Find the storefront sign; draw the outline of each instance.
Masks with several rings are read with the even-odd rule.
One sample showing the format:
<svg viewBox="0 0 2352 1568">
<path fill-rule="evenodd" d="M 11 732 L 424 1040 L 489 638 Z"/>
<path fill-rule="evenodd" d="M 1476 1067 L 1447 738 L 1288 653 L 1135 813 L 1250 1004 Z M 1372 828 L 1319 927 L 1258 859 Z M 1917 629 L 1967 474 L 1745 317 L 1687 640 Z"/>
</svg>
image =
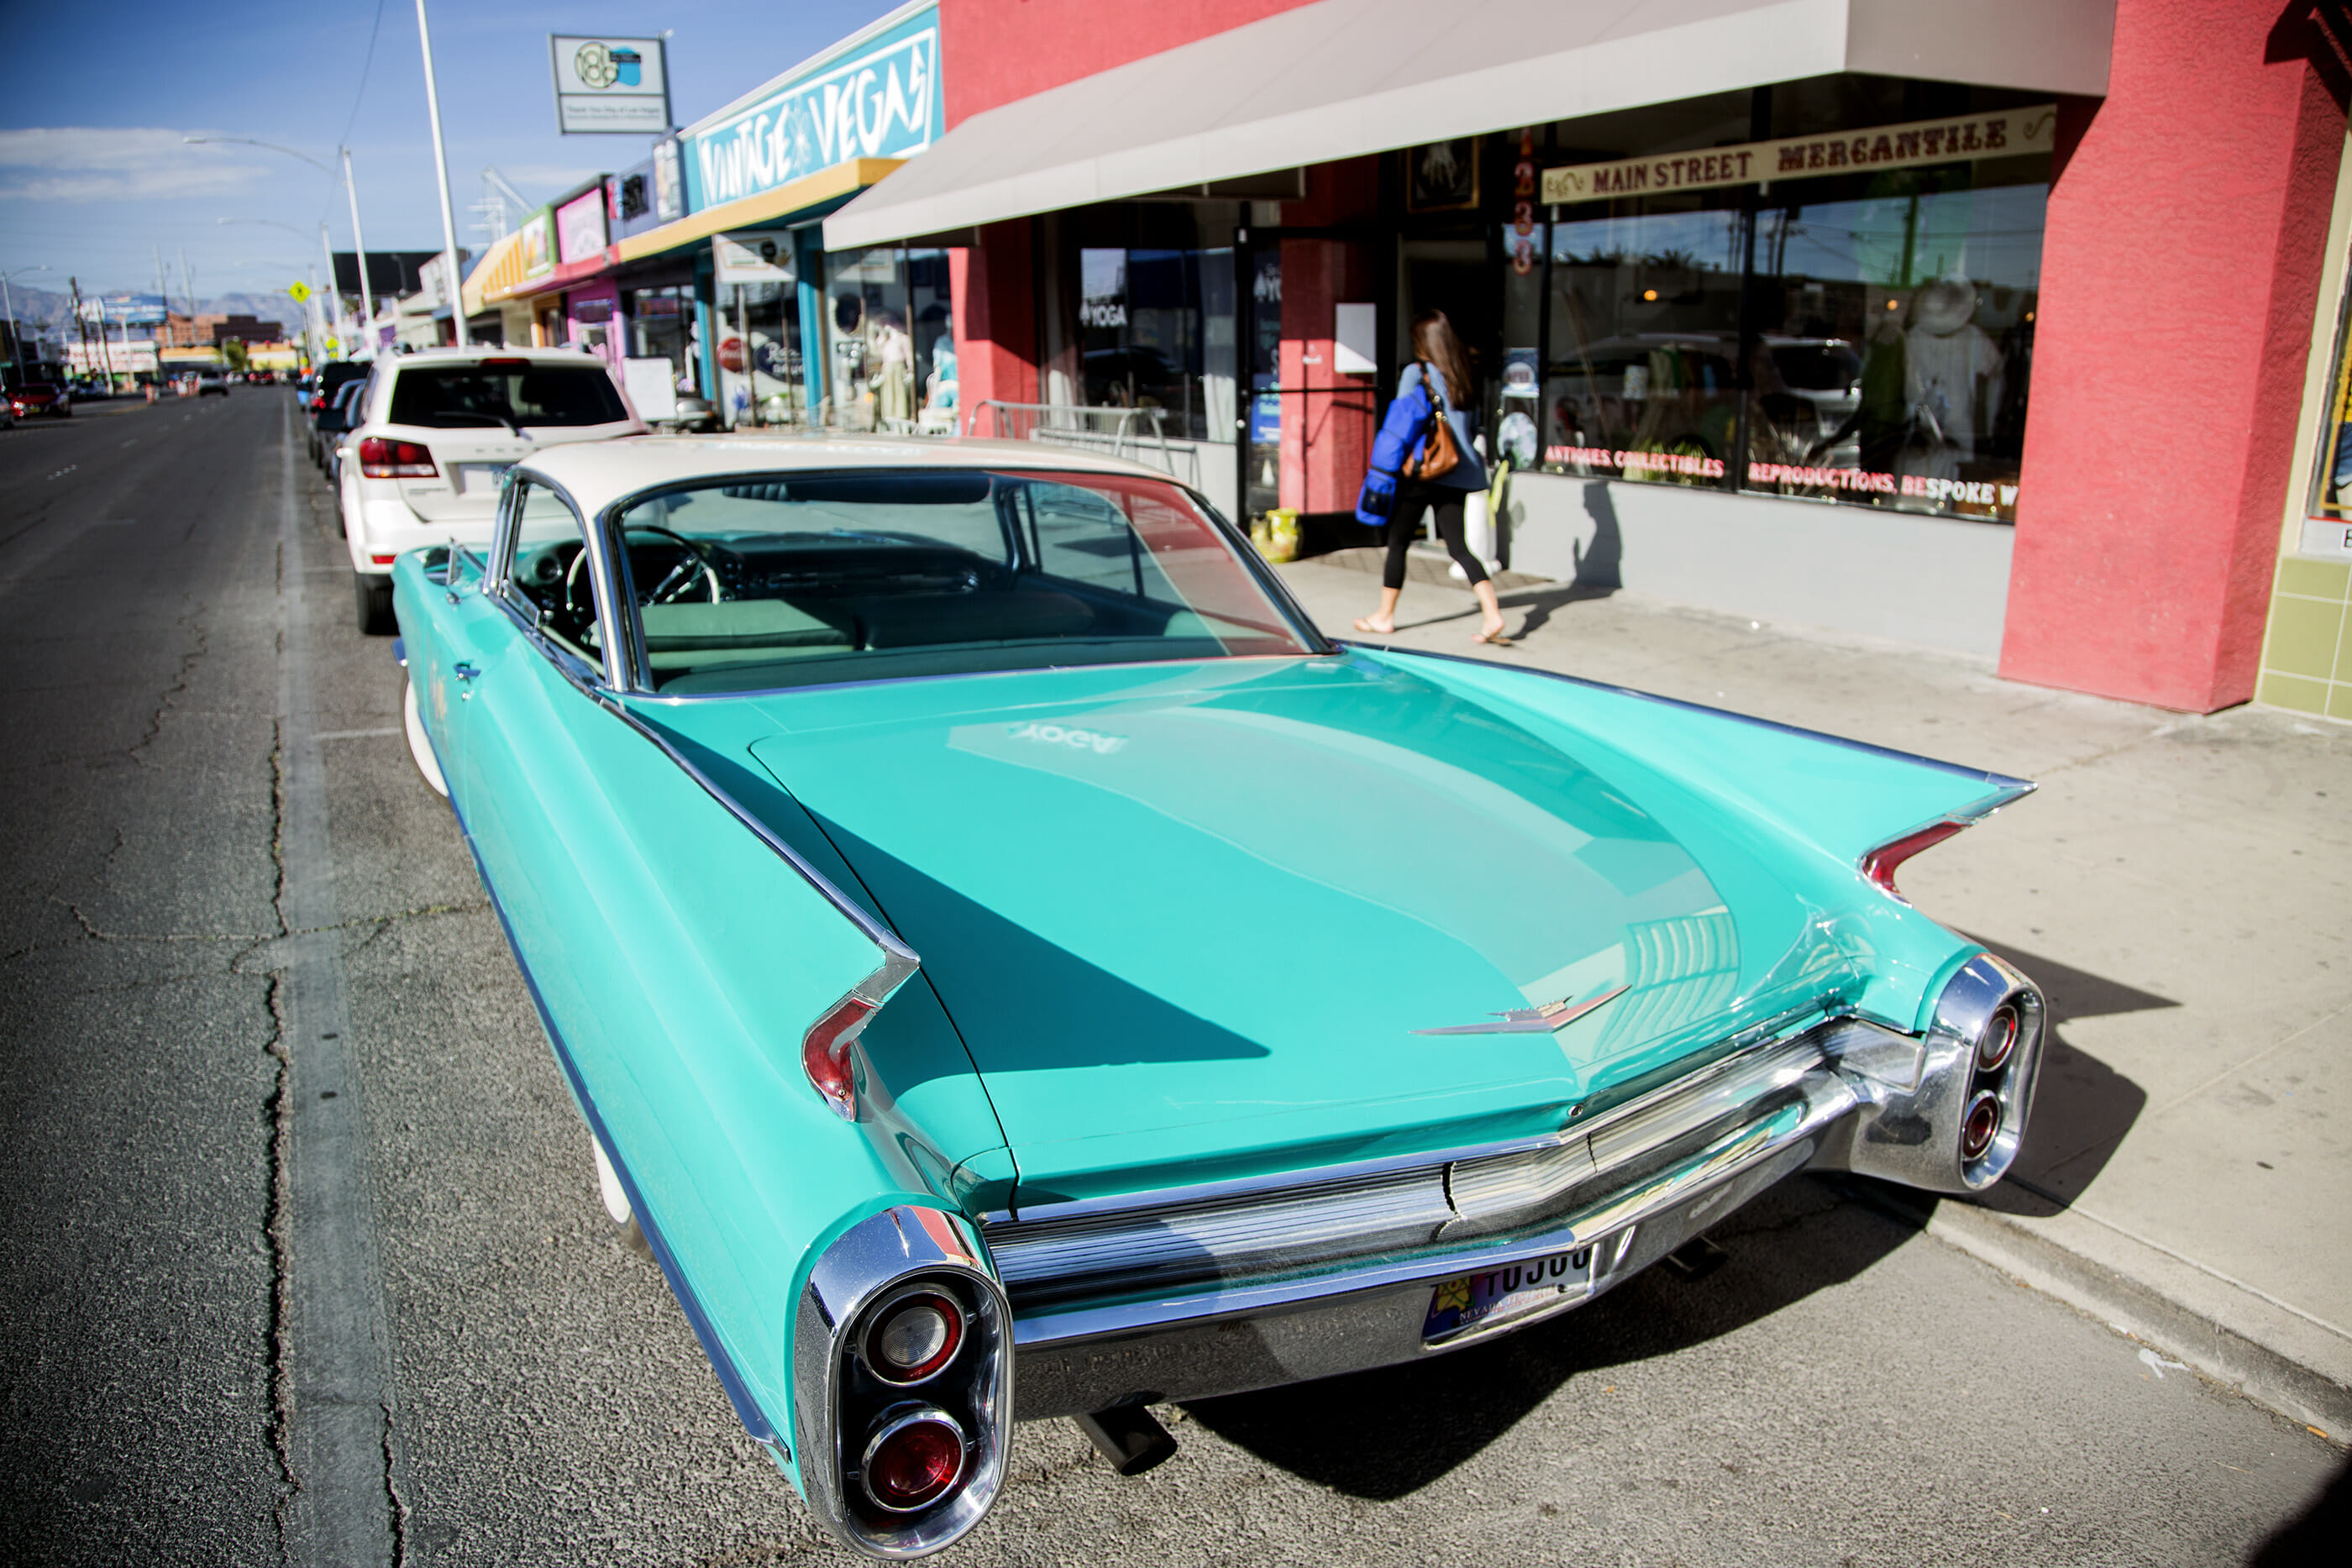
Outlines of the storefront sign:
<svg viewBox="0 0 2352 1568">
<path fill-rule="evenodd" d="M 551 36 L 550 43 L 560 133 L 660 133 L 670 127 L 663 40 L 658 37 L 597 37 Z"/>
<path fill-rule="evenodd" d="M 678 141 L 671 138 L 656 145 L 654 157 L 655 195 L 655 214 L 657 223 L 667 223 L 683 216 L 686 211 L 684 188 Z"/>
<path fill-rule="evenodd" d="M 1857 170 L 1877 170 L 2050 152 L 2053 143 L 2055 106 L 2042 106 L 1881 127 L 1832 135 L 1755 142 L 1680 153 L 1544 170 L 1540 197 L 1548 204 L 1565 204 L 1631 195 L 1764 183 Z"/>
<path fill-rule="evenodd" d="M 558 238 L 557 258 L 566 264 L 591 258 L 602 252 L 607 244 L 605 193 L 602 184 L 572 199 L 555 211 L 555 226 Z"/>
<path fill-rule="evenodd" d="M 754 104 L 688 138 L 685 161 L 689 210 L 697 211 L 774 188 L 851 158 L 912 157 L 945 131 L 939 81 L 937 10 L 927 7 L 836 61 L 820 61 L 808 76 L 783 82 Z"/>
<path fill-rule="evenodd" d="M 522 276 L 526 278 L 541 277 L 551 271 L 555 264 L 552 239 L 552 214 L 549 209 L 543 208 L 533 214 L 520 229 L 522 256 Z"/>
<path fill-rule="evenodd" d="M 778 232 L 715 235 L 712 241 L 715 281 L 721 286 L 737 285 L 791 284 L 797 279 L 791 235 Z"/>
</svg>

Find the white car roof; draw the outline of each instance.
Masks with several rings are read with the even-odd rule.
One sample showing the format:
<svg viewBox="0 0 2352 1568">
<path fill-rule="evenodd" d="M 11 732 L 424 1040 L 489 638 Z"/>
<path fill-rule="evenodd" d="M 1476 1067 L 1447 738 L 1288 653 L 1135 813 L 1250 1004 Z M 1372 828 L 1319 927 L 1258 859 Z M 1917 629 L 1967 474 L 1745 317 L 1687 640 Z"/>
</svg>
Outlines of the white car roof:
<svg viewBox="0 0 2352 1568">
<path fill-rule="evenodd" d="M 617 499 L 652 487 L 700 479 L 767 473 L 852 468 L 1003 468 L 1105 474 L 1168 481 L 1171 476 L 1147 465 L 1055 444 L 1016 440 L 805 434 L 779 436 L 639 436 L 565 444 L 541 450 L 516 465 L 526 476 L 544 478 L 562 487 L 591 517 Z"/>
<path fill-rule="evenodd" d="M 470 344 L 464 348 L 443 346 L 420 349 L 411 352 L 378 356 L 377 363 L 394 369 L 413 364 L 474 362 L 490 359 L 527 359 L 537 361 L 578 365 L 588 364 L 610 371 L 607 362 L 599 356 L 572 348 L 524 347 L 506 348 Z"/>
</svg>

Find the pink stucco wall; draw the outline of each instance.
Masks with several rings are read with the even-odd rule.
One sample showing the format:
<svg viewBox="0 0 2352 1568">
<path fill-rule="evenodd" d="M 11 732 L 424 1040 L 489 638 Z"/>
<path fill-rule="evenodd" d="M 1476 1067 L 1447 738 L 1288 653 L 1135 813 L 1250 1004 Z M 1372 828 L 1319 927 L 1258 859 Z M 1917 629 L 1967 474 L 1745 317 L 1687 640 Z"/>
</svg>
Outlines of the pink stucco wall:
<svg viewBox="0 0 2352 1568">
<path fill-rule="evenodd" d="M 2212 711 L 2252 696 L 2283 508 L 2294 483 L 2292 450 L 2345 118 L 2323 80 L 2281 30 L 2280 7 L 2229 0 L 2121 0 L 2108 98 L 2066 106 L 2048 216 L 2035 359 L 2001 672 L 2011 678 L 2192 711 Z"/>
</svg>

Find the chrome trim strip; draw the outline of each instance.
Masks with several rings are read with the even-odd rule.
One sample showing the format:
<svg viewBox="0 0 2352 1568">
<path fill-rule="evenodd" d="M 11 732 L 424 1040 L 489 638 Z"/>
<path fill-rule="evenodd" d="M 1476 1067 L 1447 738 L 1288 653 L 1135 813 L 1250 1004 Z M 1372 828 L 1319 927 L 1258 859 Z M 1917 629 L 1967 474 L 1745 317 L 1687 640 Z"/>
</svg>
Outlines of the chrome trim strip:
<svg viewBox="0 0 2352 1568">
<path fill-rule="evenodd" d="M 1580 1121 L 1575 1120 L 1590 1101 L 1560 1105 L 1561 1131 L 1538 1136 L 1442 1147 L 1340 1164 L 1315 1166 L 1270 1174 L 1045 1205 L 1032 1205 L 981 1215 L 982 1224 L 994 1228 L 1120 1213 L 1138 1214 L 1256 1193 L 1293 1191 L 1305 1183 L 1336 1182 L 1386 1173 L 1437 1166 L 1489 1156 L 1530 1153 L 1580 1140 L 1622 1118 L 1683 1092 L 1709 1073 L 1733 1069 L 1757 1048 L 1786 1038 L 1814 1019 L 1826 1026 L 1822 1004 L 1813 1003 L 1768 1018 L 1704 1049 L 1722 1053 L 1705 1066 Z"/>
<path fill-rule="evenodd" d="M 1634 688 L 1528 665 L 1507 665 L 1468 655 L 1386 646 L 1357 639 L 1334 638 L 1335 646 L 1380 655 L 1466 664 L 1540 677 L 1724 719 L 1891 759 L 1929 767 L 1944 772 L 1993 785 L 1993 793 L 1962 810 L 1976 812 L 1975 821 L 2036 789 L 2035 782 L 1882 746 Z"/>
<path fill-rule="evenodd" d="M 1114 1303 L 1035 1311 L 1015 1316 L 1015 1340 L 1024 1350 L 1063 1342 L 1150 1329 L 1190 1321 L 1240 1316 L 1293 1303 L 1454 1277 L 1592 1245 L 1727 1182 L 1811 1138 L 1855 1109 L 1861 1099 L 1845 1079 L 1825 1064 L 1800 1078 L 1801 1098 L 1763 1120 L 1730 1130 L 1648 1179 L 1564 1215 L 1540 1230 L 1502 1239 L 1427 1248 L 1413 1255 L 1284 1278 L 1215 1284 L 1182 1294 Z"/>
<path fill-rule="evenodd" d="M 1543 1213 L 1587 1183 L 1609 1177 L 1729 1120 L 1769 1113 L 1770 1103 L 1800 1088 L 1809 1075 L 1835 1067 L 1840 1054 L 1890 1036 L 1874 1025 L 1845 1021 L 1817 1026 L 1792 1039 L 1767 1039 L 1556 1137 L 1446 1161 L 1425 1154 L 1377 1170 L 1328 1171 L 1273 1187 L 1236 1186 L 1205 1198 L 1171 1202 L 1163 1193 L 1148 1204 L 996 1223 L 986 1232 L 1001 1279 L 1037 1313 L 1057 1310 L 1048 1294 L 1099 1298 L 1159 1291 L 1181 1296 L 1236 1289 L 1235 1277 L 1322 1276 L 1346 1271 L 1374 1254 L 1394 1257 L 1528 1225 L 1557 1226 L 1560 1218 Z"/>
</svg>

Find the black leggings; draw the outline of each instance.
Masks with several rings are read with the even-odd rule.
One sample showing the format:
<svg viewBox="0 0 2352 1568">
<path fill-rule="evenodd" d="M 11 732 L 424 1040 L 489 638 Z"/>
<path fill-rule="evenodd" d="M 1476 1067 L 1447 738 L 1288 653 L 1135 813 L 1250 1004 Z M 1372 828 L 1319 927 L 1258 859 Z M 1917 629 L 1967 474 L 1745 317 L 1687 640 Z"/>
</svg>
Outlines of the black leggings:
<svg viewBox="0 0 2352 1568">
<path fill-rule="evenodd" d="M 1471 585 L 1487 581 L 1488 572 L 1466 546 L 1464 523 L 1466 491 L 1401 477 L 1387 529 L 1387 555 L 1383 577 L 1384 588 L 1401 591 L 1405 580 L 1409 548 L 1418 533 L 1423 511 L 1433 511 L 1439 536 L 1454 562 L 1462 568 Z"/>
</svg>

